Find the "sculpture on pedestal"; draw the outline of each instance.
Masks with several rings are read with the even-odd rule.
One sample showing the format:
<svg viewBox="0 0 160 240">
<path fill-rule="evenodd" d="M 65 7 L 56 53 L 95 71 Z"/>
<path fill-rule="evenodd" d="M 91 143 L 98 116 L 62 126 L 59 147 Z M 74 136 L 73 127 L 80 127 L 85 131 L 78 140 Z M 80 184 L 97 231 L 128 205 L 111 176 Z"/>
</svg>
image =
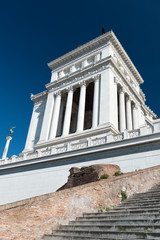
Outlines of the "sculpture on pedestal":
<svg viewBox="0 0 160 240">
<path fill-rule="evenodd" d="M 13 129 L 16 127 L 11 127 L 11 125 L 9 131 L 11 132 L 9 134 L 6 138 L 7 141 L 5 147 L 3 154 L 2 159 L 6 159 L 6 157 L 7 155 L 10 142 L 12 139 L 11 134 L 13 133 Z"/>
</svg>

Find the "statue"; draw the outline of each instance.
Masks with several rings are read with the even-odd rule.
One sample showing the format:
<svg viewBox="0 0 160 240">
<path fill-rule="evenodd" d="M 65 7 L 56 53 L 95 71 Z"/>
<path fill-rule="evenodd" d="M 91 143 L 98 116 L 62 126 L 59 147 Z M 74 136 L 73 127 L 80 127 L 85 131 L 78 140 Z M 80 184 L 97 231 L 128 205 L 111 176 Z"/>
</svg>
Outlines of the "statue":
<svg viewBox="0 0 160 240">
<path fill-rule="evenodd" d="M 13 129 L 17 127 L 11 127 L 11 124 L 9 129 L 10 133 L 9 135 L 10 137 L 13 132 Z"/>
</svg>

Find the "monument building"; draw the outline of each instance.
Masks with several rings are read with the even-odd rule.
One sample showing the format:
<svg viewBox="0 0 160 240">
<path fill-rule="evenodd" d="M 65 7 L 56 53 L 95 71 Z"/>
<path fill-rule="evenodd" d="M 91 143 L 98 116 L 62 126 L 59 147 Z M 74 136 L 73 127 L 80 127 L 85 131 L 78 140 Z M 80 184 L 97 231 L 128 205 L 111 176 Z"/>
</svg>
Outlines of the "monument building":
<svg viewBox="0 0 160 240">
<path fill-rule="evenodd" d="M 36 95 L 32 95 L 31 98 L 34 103 L 33 112 L 26 143 L 24 153 L 37 150 L 44 151 L 47 149 L 51 149 L 53 153 L 63 152 L 89 146 L 87 137 L 91 136 L 91 146 L 95 144 L 102 135 L 100 134 L 105 134 L 111 138 L 117 134 L 122 133 L 126 130 L 131 131 L 139 129 L 140 126 L 145 125 L 152 126 L 153 120 L 156 116 L 145 104 L 145 96 L 140 87 L 143 82 L 143 80 L 128 56 L 117 39 L 113 32 L 109 32 L 83 45 L 63 56 L 53 61 L 48 64 L 51 70 L 51 82 L 46 85 L 47 90 Z M 77 140 L 83 140 L 83 144 L 74 143 Z M 100 140 L 105 143 L 105 137 Z"/>
<path fill-rule="evenodd" d="M 45 193 L 55 191 L 65 183 L 69 174 L 69 169 L 74 166 L 80 167 L 95 164 L 118 164 L 123 172 L 133 171 L 160 164 L 160 121 L 149 107 L 145 103 L 145 96 L 140 86 L 143 82 L 142 78 L 129 57 L 116 37 L 112 30 L 102 35 L 49 63 L 48 65 L 51 70 L 51 78 L 50 83 L 46 84 L 46 90 L 36 95 L 31 95 L 31 99 L 34 104 L 33 111 L 24 150 L 19 156 L 13 156 L 8 159 L 4 159 L 0 160 L 0 172 L 3 172 L 3 176 L 10 176 L 21 191 L 11 200 L 13 201 L 35 196 Z M 4 185 L 9 187 L 9 182 L 4 180 Z M 2 202 L 7 200 L 7 196 Z M 25 187 L 25 191 L 21 190 Z"/>
</svg>

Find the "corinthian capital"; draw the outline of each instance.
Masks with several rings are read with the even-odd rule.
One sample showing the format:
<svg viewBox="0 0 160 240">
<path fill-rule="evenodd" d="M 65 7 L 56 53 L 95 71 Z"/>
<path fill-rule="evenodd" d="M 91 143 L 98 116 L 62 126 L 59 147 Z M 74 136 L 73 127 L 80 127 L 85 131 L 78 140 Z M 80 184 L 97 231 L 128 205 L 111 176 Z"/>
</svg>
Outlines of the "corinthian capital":
<svg viewBox="0 0 160 240">
<path fill-rule="evenodd" d="M 123 87 L 122 86 L 119 90 L 119 93 L 125 93 L 125 91 Z"/>
<path fill-rule="evenodd" d="M 80 86 L 83 87 L 81 86 L 86 86 L 86 81 L 83 81 L 79 83 Z"/>
<path fill-rule="evenodd" d="M 56 91 L 58 92 L 55 92 L 55 94 L 58 98 L 58 95 L 60 97 L 61 96 L 61 92 L 60 91 Z"/>
</svg>

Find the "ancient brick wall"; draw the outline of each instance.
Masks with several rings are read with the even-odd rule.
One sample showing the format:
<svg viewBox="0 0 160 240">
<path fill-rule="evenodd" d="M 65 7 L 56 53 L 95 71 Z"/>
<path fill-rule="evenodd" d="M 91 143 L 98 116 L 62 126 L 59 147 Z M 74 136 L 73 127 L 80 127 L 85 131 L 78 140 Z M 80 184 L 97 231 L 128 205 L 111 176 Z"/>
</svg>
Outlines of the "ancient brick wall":
<svg viewBox="0 0 160 240">
<path fill-rule="evenodd" d="M 11 204 L 0 206 L 0 240 L 6 240 L 21 239 L 31 240 L 42 237 L 44 233 L 50 233 L 52 229 L 57 228 L 61 224 L 67 224 L 69 220 L 74 220 L 77 216 L 81 216 L 83 212 L 95 212 L 99 210 L 104 209 L 107 207 L 111 207 L 117 204 L 121 201 L 119 194 L 123 188 L 126 188 L 127 197 L 135 193 L 140 192 L 144 192 L 160 182 L 160 166 L 151 168 L 127 174 L 117 177 L 113 177 L 109 179 L 102 180 L 73 188 L 64 190 L 54 193 L 41 196 Z"/>
</svg>

